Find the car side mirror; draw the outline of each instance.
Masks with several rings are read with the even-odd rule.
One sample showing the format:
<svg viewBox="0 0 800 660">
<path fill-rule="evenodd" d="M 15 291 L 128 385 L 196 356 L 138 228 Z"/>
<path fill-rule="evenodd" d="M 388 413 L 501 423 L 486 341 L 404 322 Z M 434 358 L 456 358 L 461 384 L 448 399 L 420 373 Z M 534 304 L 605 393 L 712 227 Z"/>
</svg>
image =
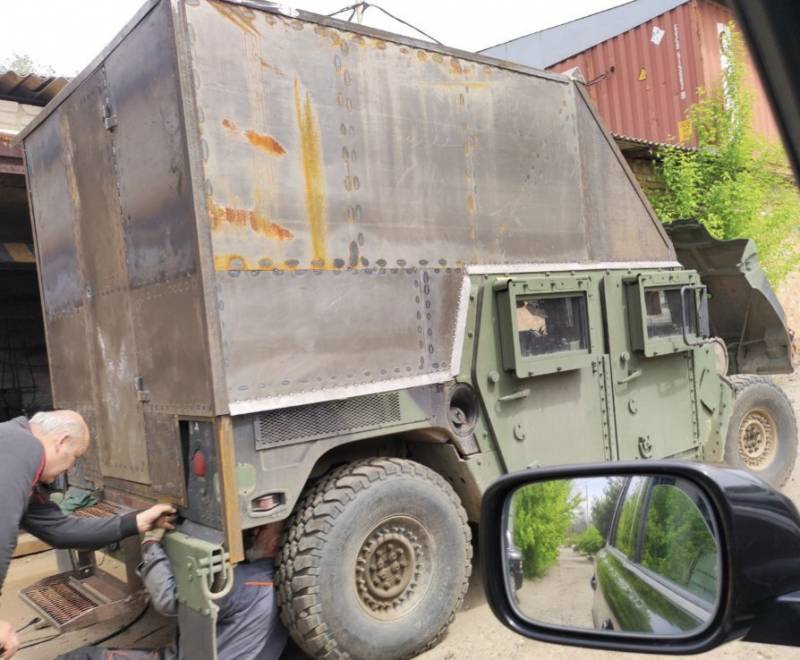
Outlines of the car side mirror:
<svg viewBox="0 0 800 660">
<path fill-rule="evenodd" d="M 638 461 L 530 470 L 501 478 L 484 494 L 480 533 L 480 554 L 487 598 L 496 616 L 513 631 L 540 641 L 609 650 L 680 654 L 704 652 L 732 639 L 800 646 L 800 518 L 792 502 L 744 470 L 675 461 Z"/>
</svg>

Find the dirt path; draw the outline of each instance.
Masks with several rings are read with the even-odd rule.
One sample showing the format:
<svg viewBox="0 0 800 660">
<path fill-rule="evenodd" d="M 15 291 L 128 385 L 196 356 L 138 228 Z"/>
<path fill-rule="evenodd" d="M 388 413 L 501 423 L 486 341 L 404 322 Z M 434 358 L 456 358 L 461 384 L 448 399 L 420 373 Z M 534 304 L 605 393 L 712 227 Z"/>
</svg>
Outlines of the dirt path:
<svg viewBox="0 0 800 660">
<path fill-rule="evenodd" d="M 586 628 L 593 628 L 591 613 L 593 597 L 590 581 L 594 571 L 593 561 L 569 548 L 560 548 L 557 563 L 550 568 L 542 578 L 533 580 L 525 580 L 517 595 L 520 610 L 532 618 L 545 623 Z"/>
</svg>

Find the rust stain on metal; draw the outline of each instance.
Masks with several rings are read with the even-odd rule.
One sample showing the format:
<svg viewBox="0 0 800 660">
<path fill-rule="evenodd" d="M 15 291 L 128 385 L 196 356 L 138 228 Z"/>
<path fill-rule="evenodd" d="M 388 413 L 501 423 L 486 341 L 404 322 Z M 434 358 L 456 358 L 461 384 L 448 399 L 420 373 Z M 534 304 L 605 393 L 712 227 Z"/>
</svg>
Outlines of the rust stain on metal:
<svg viewBox="0 0 800 660">
<path fill-rule="evenodd" d="M 284 154 L 287 152 L 282 145 L 276 140 L 270 136 L 258 133 L 252 130 L 245 131 L 245 135 L 251 145 L 273 155 L 279 156 Z"/>
<path fill-rule="evenodd" d="M 272 72 L 281 77 L 286 77 L 286 74 L 279 68 L 271 64 L 262 57 L 259 58 L 261 68 Z"/>
<path fill-rule="evenodd" d="M 251 145 L 271 155 L 280 156 L 284 155 L 286 152 L 285 148 L 274 138 L 268 135 L 262 134 L 250 129 L 242 133 Z M 231 120 L 226 118 L 222 120 L 223 127 L 237 136 L 240 132 L 236 124 Z"/>
<path fill-rule="evenodd" d="M 419 50 L 415 52 L 417 52 L 417 57 L 419 61 L 423 62 L 427 60 L 427 54 L 425 51 Z"/>
<path fill-rule="evenodd" d="M 217 12 L 232 23 L 241 30 L 248 32 L 255 36 L 261 36 L 261 34 L 253 24 L 255 18 L 255 14 L 250 15 L 241 7 L 211 0 L 210 4 Z"/>
<path fill-rule="evenodd" d="M 474 213 L 476 209 L 476 204 L 474 196 L 470 193 L 467 197 L 467 208 L 470 213 Z"/>
<path fill-rule="evenodd" d="M 212 230 L 219 230 L 226 226 L 233 226 L 243 228 L 249 228 L 267 238 L 282 241 L 290 240 L 294 238 L 293 234 L 286 228 L 270 221 L 262 215 L 252 210 L 224 207 L 217 204 L 209 197 L 208 208 Z"/>
<path fill-rule="evenodd" d="M 458 59 L 454 58 L 450 58 L 450 69 L 451 73 L 458 75 L 462 74 L 463 72 L 461 65 Z"/>
<path fill-rule="evenodd" d="M 306 209 L 311 234 L 312 260 L 320 262 L 326 262 L 326 245 L 327 233 L 324 188 L 325 184 L 321 150 L 321 143 L 319 127 L 312 108 L 310 95 L 306 91 L 304 100 L 301 96 L 299 81 L 295 79 L 294 88 L 296 119 L 300 135 L 301 154 L 304 177 Z"/>
</svg>

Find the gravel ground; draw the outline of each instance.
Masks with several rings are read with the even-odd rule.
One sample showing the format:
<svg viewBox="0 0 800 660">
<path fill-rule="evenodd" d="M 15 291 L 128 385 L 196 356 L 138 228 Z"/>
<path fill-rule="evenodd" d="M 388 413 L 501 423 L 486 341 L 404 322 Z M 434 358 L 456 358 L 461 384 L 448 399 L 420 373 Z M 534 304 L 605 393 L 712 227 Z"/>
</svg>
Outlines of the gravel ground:
<svg viewBox="0 0 800 660">
<path fill-rule="evenodd" d="M 621 654 L 538 643 L 524 638 L 507 629 L 496 620 L 484 598 L 480 574 L 475 570 L 463 609 L 456 617 L 445 640 L 434 649 L 418 657 L 422 660 L 448 660 L 500 658 L 507 660 L 527 660 L 537 658 L 573 659 L 582 660 L 617 657 Z M 53 552 L 46 553 L 13 561 L 0 601 L 0 617 L 20 625 L 31 619 L 33 613 L 18 600 L 16 592 L 19 588 L 56 571 Z M 796 648 L 737 642 L 733 642 L 703 655 L 710 660 L 786 660 L 797 658 L 798 652 Z M 149 613 L 120 637 L 113 638 L 107 643 L 117 646 L 152 647 L 162 640 L 169 638 L 170 630 L 163 620 Z M 68 649 L 105 636 L 110 631 L 106 628 L 75 633 L 68 639 L 64 638 L 21 651 L 17 656 L 21 660 L 49 660 Z M 569 592 L 558 587 L 558 579 L 569 581 L 587 579 L 580 571 L 581 566 L 573 563 L 570 572 L 538 586 L 543 590 L 538 595 L 526 594 L 525 598 L 535 598 L 537 603 L 563 603 Z M 786 391 L 793 403 L 796 416 L 800 419 L 800 374 L 775 379 Z M 800 465 L 796 465 L 793 473 L 782 491 L 800 508 Z M 675 656 L 625 654 L 625 660 L 650 660 Z M 27 631 L 22 638 L 28 641 L 48 636 L 48 631 Z M 112 573 L 121 569 L 107 558 L 106 566 Z M 303 656 L 296 652 L 287 654 L 290 660 L 299 660 Z M 126 618 L 133 619 L 138 613 L 128 613 Z M 113 626 L 122 624 L 118 619 Z"/>
</svg>

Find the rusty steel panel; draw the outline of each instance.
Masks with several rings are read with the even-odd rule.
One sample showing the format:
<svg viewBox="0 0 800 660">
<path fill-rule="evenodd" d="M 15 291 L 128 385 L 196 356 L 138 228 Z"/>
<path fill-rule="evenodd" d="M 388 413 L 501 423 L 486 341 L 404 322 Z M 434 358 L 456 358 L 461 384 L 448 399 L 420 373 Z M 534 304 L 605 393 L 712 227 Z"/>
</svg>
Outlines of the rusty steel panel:
<svg viewBox="0 0 800 660">
<path fill-rule="evenodd" d="M 84 307 L 86 314 L 88 357 L 91 366 L 98 435 L 95 440 L 99 444 L 101 469 L 110 476 L 147 483 L 149 474 L 142 413 L 133 387 L 137 373 L 135 340 L 132 330 L 121 216 L 115 175 L 115 161 L 111 133 L 103 128 L 102 119 L 108 96 L 104 70 L 100 69 L 65 104 L 59 118 L 63 139 L 67 145 L 66 161 L 76 210 L 76 236 L 79 247 L 84 286 Z"/>
<path fill-rule="evenodd" d="M 57 400 L 87 411 L 98 444 L 97 468 L 106 487 L 137 497 L 184 499 L 177 418 L 236 414 L 448 381 L 459 368 L 469 290 L 468 267 L 496 273 L 557 263 L 673 262 L 674 254 L 632 178 L 575 85 L 564 78 L 308 15 L 301 20 L 231 2 L 150 0 L 121 35 L 22 134 L 32 185 L 33 210 Z"/>
<path fill-rule="evenodd" d="M 722 68 L 719 31 L 733 19 L 730 10 L 720 4 L 706 0 L 691 0 L 634 28 L 550 67 L 551 71 L 562 73 L 577 66 L 589 85 L 588 90 L 605 123 L 614 134 L 659 143 L 695 143 L 687 113 L 692 104 L 698 101 L 698 88 L 709 89 L 720 83 Z M 758 77 L 752 58 L 748 55 L 747 66 L 753 91 L 754 127 L 763 134 L 774 139 L 780 138 L 769 104 Z"/>
<path fill-rule="evenodd" d="M 586 204 L 581 179 L 591 179 L 595 198 L 614 197 L 622 185 L 631 200 L 638 200 L 632 180 L 610 183 L 596 175 L 598 160 L 581 158 L 576 115 L 586 104 L 573 85 L 438 53 L 226 3 L 201 1 L 186 4 L 205 181 L 206 208 L 217 280 L 229 407 L 235 413 L 340 396 L 351 391 L 399 388 L 406 377 L 446 380 L 457 368 L 449 353 L 457 341 L 460 277 L 434 277 L 435 270 L 462 269 L 469 264 L 511 264 L 552 261 L 574 262 L 622 260 L 631 256 L 631 241 L 602 238 L 597 209 Z M 441 301 L 432 339 L 438 355 L 431 361 L 415 339 L 414 284 L 425 274 L 433 297 Z M 627 205 L 620 214 L 645 237 L 637 258 L 670 259 L 673 255 L 643 201 Z M 349 279 L 337 273 L 355 271 L 378 276 Z M 608 143 L 599 157 L 616 160 Z"/>
</svg>

